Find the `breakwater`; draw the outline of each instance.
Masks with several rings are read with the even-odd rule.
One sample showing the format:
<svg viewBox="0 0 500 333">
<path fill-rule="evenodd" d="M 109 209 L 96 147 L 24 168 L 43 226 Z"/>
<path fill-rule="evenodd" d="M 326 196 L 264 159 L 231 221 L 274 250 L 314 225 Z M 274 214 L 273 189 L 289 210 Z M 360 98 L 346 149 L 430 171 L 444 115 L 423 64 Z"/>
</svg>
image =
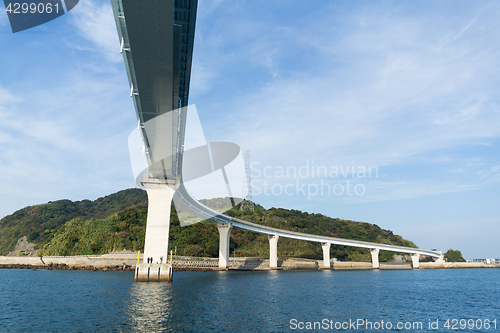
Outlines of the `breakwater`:
<svg viewBox="0 0 500 333">
<path fill-rule="evenodd" d="M 112 270 L 121 270 L 134 271 L 137 261 L 137 254 L 107 254 L 103 255 L 29 257 L 21 256 L 0 256 L 0 268 L 20 268 L 63 269 Z M 218 258 L 207 258 L 175 257 L 172 262 L 173 268 L 178 271 L 187 270 L 219 270 L 218 263 Z M 262 257 L 256 258 L 229 258 L 229 270 L 269 270 L 269 259 Z M 500 264 L 489 264 L 473 262 L 436 263 L 432 262 L 419 262 L 420 269 L 449 269 L 472 268 L 500 268 Z M 299 269 L 325 269 L 320 266 L 323 261 L 293 258 L 278 258 L 278 269 L 290 270 Z M 363 270 L 372 269 L 372 264 L 368 262 L 331 262 L 331 270 Z M 401 269 L 412 269 L 411 263 L 380 263 L 380 270 Z"/>
</svg>

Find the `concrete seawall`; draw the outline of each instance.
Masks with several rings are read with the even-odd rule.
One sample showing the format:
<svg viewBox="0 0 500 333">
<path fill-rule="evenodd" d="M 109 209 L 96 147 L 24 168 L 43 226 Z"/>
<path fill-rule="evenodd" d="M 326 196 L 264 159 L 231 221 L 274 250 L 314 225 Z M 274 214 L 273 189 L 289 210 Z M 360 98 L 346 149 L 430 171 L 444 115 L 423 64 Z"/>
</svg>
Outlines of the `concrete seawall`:
<svg viewBox="0 0 500 333">
<path fill-rule="evenodd" d="M 63 256 L 57 257 L 53 256 L 41 257 L 17 257 L 13 256 L 5 257 L 0 256 L 0 268 L 30 268 L 28 267 L 42 268 L 69 269 L 73 268 L 84 269 L 113 269 L 125 267 L 129 270 L 134 270 L 137 263 L 137 254 L 108 254 L 106 255 L 72 256 Z M 175 258 L 172 263 L 174 270 L 219 270 L 218 258 Z M 229 270 L 265 270 L 269 269 L 269 259 L 265 258 L 229 258 Z M 318 261 L 314 260 L 279 259 L 278 262 L 278 269 L 319 269 Z M 143 258 L 141 253 L 140 263 Z M 25 267 L 15 267 L 17 266 L 27 266 Z"/>
<path fill-rule="evenodd" d="M 122 271 L 124 266 L 127 270 L 133 270 L 137 261 L 137 254 L 125 255 L 122 254 L 118 255 L 87 256 L 55 257 L 32 257 L 0 256 L 0 268 L 17 268 L 13 266 L 31 266 L 35 268 L 47 268 L 51 267 L 60 269 L 66 267 L 84 269 L 92 269 L 97 268 L 99 269 L 120 268 Z M 28 267 L 19 267 L 22 268 L 30 268 Z"/>
<path fill-rule="evenodd" d="M 442 263 L 424 262 L 420 262 L 420 268 L 423 269 L 452 269 L 457 268 L 455 269 L 464 268 L 500 268 L 500 264 L 489 264 L 474 262 L 446 262 Z"/>
<path fill-rule="evenodd" d="M 110 269 L 123 270 L 134 270 L 137 262 L 137 254 L 107 254 L 105 255 L 73 256 L 59 257 L 46 257 L 0 256 L 0 268 L 31 268 L 74 269 L 91 269 L 106 270 Z M 175 258 L 172 263 L 174 270 L 219 270 L 218 263 L 218 258 L 185 258 Z M 269 270 L 269 258 L 255 258 L 229 258 L 229 270 Z M 420 262 L 420 269 L 448 269 L 471 268 L 500 268 L 500 264 L 488 264 L 471 262 L 451 263 Z M 278 258 L 278 269 L 321 269 L 322 261 L 302 259 Z M 369 262 L 337 262 L 332 263 L 331 269 L 336 270 L 361 270 L 372 269 L 372 264 Z M 401 269 L 412 269 L 411 263 L 380 263 L 380 270 Z"/>
<path fill-rule="evenodd" d="M 339 261 L 331 263 L 331 269 L 338 270 L 347 270 L 372 269 L 372 263 L 370 262 L 340 262 Z"/>
</svg>

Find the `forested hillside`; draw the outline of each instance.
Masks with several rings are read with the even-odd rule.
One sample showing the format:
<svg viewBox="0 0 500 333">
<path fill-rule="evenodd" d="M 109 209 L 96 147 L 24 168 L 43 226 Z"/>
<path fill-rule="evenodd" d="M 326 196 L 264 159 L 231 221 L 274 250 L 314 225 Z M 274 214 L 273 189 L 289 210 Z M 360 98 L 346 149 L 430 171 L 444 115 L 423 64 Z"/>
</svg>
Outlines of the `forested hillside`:
<svg viewBox="0 0 500 333">
<path fill-rule="evenodd" d="M 13 249 L 18 239 L 23 236 L 27 236 L 27 240 L 31 243 L 39 245 L 49 239 L 64 224 L 74 218 L 80 218 L 84 220 L 97 219 L 109 216 L 132 206 L 137 205 L 147 207 L 147 196 L 144 190 L 137 189 L 128 189 L 98 199 L 94 201 L 86 200 L 73 202 L 69 200 L 60 200 L 44 204 L 26 207 L 17 211 L 11 215 L 6 216 L 0 220 L 0 255 L 4 255 Z"/>
<path fill-rule="evenodd" d="M 25 208 L 1 220 L 1 226 L 9 229 L 8 238 L 2 233 L 0 237 L 6 253 L 9 249 L 8 244 L 14 244 L 17 239 L 26 234 L 39 248 L 39 255 L 59 255 L 100 254 L 126 249 L 134 251 L 143 250 L 147 213 L 145 192 L 138 189 L 130 189 L 93 201 L 73 202 L 66 200 Z M 237 207 L 231 209 L 226 214 L 256 223 L 283 229 L 328 236 L 362 240 L 379 243 L 385 243 L 415 247 L 412 242 L 370 223 L 357 222 L 332 218 L 319 214 L 311 214 L 295 210 L 276 208 L 265 209 L 257 204 L 254 211 L 242 211 Z M 202 222 L 186 227 L 180 225 L 174 208 L 171 215 L 170 247 L 178 255 L 202 256 L 217 257 L 219 237 L 216 224 L 208 222 Z M 269 246 L 267 235 L 233 228 L 231 235 L 231 255 L 242 256 L 268 256 Z M 322 258 L 322 250 L 320 244 L 284 238 L 280 238 L 278 245 L 278 256 Z M 370 252 L 365 249 L 332 245 L 331 251 L 332 256 L 344 261 L 370 261 Z M 380 260 L 385 261 L 392 259 L 393 253 L 381 251 Z"/>
</svg>

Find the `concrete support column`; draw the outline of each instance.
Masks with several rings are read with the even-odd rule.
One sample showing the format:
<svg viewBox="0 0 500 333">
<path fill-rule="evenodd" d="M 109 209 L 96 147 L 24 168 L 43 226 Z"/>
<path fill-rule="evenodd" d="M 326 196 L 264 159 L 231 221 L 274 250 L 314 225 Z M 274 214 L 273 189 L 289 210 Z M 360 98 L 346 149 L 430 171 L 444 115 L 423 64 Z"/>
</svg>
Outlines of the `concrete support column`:
<svg viewBox="0 0 500 333">
<path fill-rule="evenodd" d="M 444 256 L 442 253 L 440 256 L 436 258 L 437 257 L 433 257 L 434 262 L 437 263 L 441 264 L 445 262 L 444 260 Z"/>
<path fill-rule="evenodd" d="M 277 245 L 279 237 L 278 235 L 268 235 L 269 242 L 270 246 L 270 258 L 269 267 L 272 268 L 277 268 Z"/>
<path fill-rule="evenodd" d="M 323 255 L 323 268 L 331 268 L 330 263 L 330 251 L 331 243 L 322 243 Z"/>
<path fill-rule="evenodd" d="M 419 269 L 419 260 L 420 254 L 416 253 L 414 254 L 412 254 L 411 257 L 412 261 L 412 265 L 413 269 Z"/>
<path fill-rule="evenodd" d="M 143 263 L 147 263 L 147 258 L 153 258 L 152 263 L 164 264 L 168 262 L 168 247 L 170 220 L 171 204 L 173 196 L 175 192 L 175 181 L 163 179 L 156 179 L 146 178 L 142 183 L 147 192 L 148 198 L 148 209 L 144 252 Z"/>
<path fill-rule="evenodd" d="M 372 265 L 373 269 L 378 269 L 380 268 L 379 261 L 379 255 L 380 249 L 378 248 L 377 248 L 369 250 L 371 251 L 372 261 Z"/>
<path fill-rule="evenodd" d="M 233 226 L 231 223 L 218 223 L 217 226 L 219 233 L 220 237 L 219 246 L 219 268 L 227 269 L 229 266 L 229 256 L 230 248 L 229 249 L 230 242 L 230 233 Z"/>
</svg>

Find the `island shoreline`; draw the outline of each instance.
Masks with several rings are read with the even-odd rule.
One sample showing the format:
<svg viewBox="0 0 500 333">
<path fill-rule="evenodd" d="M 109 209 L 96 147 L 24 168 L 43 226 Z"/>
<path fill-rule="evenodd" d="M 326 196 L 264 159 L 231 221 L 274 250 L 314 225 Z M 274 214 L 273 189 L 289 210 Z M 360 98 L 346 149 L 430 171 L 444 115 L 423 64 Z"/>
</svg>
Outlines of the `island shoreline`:
<svg viewBox="0 0 500 333">
<path fill-rule="evenodd" d="M 269 268 L 269 258 L 259 257 L 230 258 L 228 268 L 218 268 L 218 258 L 199 258 L 177 257 L 171 261 L 174 271 L 218 271 L 223 270 L 240 271 L 291 270 L 373 270 L 371 262 L 331 262 L 331 268 L 323 267 L 323 261 L 299 258 L 278 258 L 278 268 Z M 22 269 L 71 270 L 110 271 L 134 271 L 138 258 L 137 254 L 107 254 L 103 255 L 46 257 L 8 256 L 4 257 L 0 256 L 0 269 Z M 450 263 L 420 262 L 419 269 L 456 269 L 479 268 L 500 268 L 500 264 L 489 264 L 474 262 L 454 262 Z M 405 262 L 397 263 L 391 262 L 385 263 L 381 262 L 379 270 L 392 270 L 413 269 L 410 263 Z"/>
</svg>

